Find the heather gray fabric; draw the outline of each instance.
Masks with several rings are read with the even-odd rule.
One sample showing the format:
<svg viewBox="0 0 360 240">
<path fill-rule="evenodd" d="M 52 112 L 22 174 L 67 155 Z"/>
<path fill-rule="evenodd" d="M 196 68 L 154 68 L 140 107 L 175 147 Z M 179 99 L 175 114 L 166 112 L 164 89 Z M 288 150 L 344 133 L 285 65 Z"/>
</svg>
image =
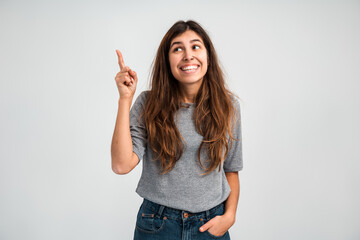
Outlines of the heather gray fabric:
<svg viewBox="0 0 360 240">
<path fill-rule="evenodd" d="M 137 187 L 136 191 L 140 196 L 156 203 L 170 207 L 195 213 L 210 209 L 226 200 L 229 195 L 231 190 L 224 172 L 232 172 L 242 170 L 243 165 L 242 158 L 241 122 L 240 113 L 240 105 L 238 100 L 234 98 L 234 103 L 238 112 L 236 126 L 233 132 L 235 137 L 241 141 L 234 141 L 229 154 L 221 168 L 220 173 L 217 169 L 209 174 L 204 176 L 200 176 L 204 171 L 198 162 L 197 156 L 197 152 L 203 137 L 197 133 L 194 123 L 191 119 L 194 108 L 194 104 L 190 103 L 188 108 L 181 108 L 175 118 L 175 123 L 186 143 L 186 146 L 182 156 L 171 171 L 164 175 L 159 175 L 161 168 L 159 161 L 152 161 L 153 157 L 153 153 L 150 147 L 146 143 L 147 132 L 142 119 L 139 119 L 140 114 L 147 95 L 148 91 L 143 91 L 136 99 L 130 111 L 130 128 L 134 152 L 143 162 L 142 174 Z M 206 152 L 203 149 L 201 156 L 205 156 Z M 203 166 L 207 166 L 202 157 Z"/>
</svg>

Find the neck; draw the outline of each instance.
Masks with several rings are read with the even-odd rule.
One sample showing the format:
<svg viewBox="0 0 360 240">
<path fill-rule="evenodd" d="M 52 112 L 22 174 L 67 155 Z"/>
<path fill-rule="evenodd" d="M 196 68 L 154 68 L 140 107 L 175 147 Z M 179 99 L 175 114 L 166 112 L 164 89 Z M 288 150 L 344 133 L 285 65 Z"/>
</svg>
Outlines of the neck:
<svg viewBox="0 0 360 240">
<path fill-rule="evenodd" d="M 180 90 L 183 97 L 183 102 L 188 103 L 194 103 L 195 101 L 196 96 L 200 88 L 201 84 L 201 83 L 199 84 L 180 84 L 181 87 Z"/>
</svg>

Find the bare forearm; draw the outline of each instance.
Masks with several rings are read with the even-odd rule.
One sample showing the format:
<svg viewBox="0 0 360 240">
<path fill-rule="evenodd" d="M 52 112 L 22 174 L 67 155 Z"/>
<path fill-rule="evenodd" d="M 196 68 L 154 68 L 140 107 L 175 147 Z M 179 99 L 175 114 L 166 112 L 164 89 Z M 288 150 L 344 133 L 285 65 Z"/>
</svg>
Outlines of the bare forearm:
<svg viewBox="0 0 360 240">
<path fill-rule="evenodd" d="M 238 176 L 238 172 L 227 172 L 226 174 L 225 172 L 230 188 L 231 188 L 231 192 L 228 198 L 225 203 L 225 211 L 224 215 L 225 215 L 234 220 L 235 222 L 236 213 L 239 197 L 240 189 L 240 185 Z"/>
<path fill-rule="evenodd" d="M 131 138 L 130 129 L 129 116 L 132 99 L 119 99 L 118 104 L 118 110 L 116 122 L 112 140 L 111 148 L 112 166 L 113 170 L 121 168 L 131 158 L 133 151 L 132 139 Z"/>
</svg>

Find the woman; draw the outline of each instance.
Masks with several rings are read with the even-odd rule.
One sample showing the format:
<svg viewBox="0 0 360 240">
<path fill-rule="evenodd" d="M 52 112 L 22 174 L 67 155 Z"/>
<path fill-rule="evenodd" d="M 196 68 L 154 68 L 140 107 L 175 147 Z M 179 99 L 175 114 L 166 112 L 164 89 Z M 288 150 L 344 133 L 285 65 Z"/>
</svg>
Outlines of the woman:
<svg viewBox="0 0 360 240">
<path fill-rule="evenodd" d="M 132 171 L 143 158 L 143 171 L 136 192 L 144 199 L 137 216 L 134 239 L 230 239 L 228 229 L 234 224 L 239 195 L 239 184 L 238 171 L 242 170 L 242 151 L 239 101 L 226 89 L 223 75 L 219 66 L 215 50 L 209 36 L 199 24 L 193 21 L 178 21 L 168 31 L 162 40 L 155 59 L 151 79 L 151 90 L 140 93 L 130 110 L 138 79 L 136 72 L 125 65 L 121 53 L 117 49 L 120 71 L 115 78 L 119 93 L 118 112 L 111 150 L 113 171 L 118 174 L 125 174 Z"/>
</svg>

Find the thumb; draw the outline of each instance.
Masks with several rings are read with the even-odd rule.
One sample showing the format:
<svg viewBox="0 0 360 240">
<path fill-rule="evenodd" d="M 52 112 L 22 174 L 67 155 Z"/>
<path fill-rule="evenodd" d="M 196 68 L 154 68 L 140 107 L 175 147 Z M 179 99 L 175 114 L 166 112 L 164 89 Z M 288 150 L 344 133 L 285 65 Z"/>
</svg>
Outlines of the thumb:
<svg viewBox="0 0 360 240">
<path fill-rule="evenodd" d="M 199 228 L 200 232 L 203 232 L 207 230 L 211 227 L 212 227 L 213 224 L 211 220 Z"/>
</svg>

